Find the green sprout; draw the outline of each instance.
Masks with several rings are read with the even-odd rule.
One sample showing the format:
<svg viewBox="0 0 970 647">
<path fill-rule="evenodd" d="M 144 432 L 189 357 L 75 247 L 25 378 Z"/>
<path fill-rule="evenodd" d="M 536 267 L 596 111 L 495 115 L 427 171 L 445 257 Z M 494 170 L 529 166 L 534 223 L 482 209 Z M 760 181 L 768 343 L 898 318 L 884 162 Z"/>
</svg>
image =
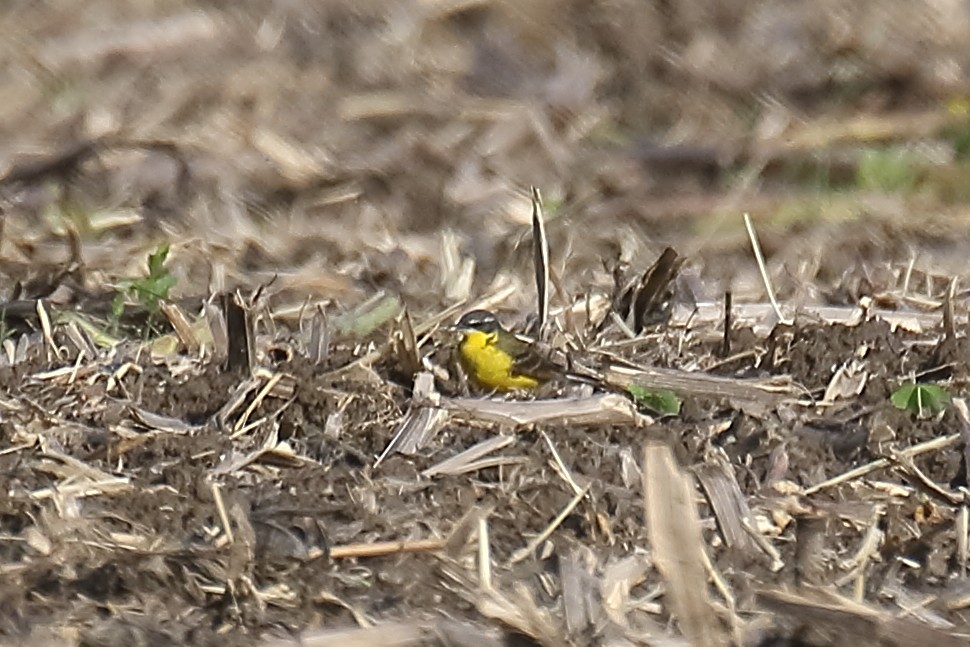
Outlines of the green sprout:
<svg viewBox="0 0 970 647">
<path fill-rule="evenodd" d="M 896 408 L 914 413 L 920 418 L 932 417 L 945 410 L 950 402 L 950 396 L 944 388 L 933 384 L 913 383 L 908 383 L 902 385 L 891 394 L 891 402 Z"/>
<path fill-rule="evenodd" d="M 636 384 L 627 385 L 627 390 L 633 398 L 635 403 L 639 409 L 648 411 L 662 416 L 675 415 L 680 413 L 682 402 L 674 392 L 663 389 L 652 390 Z"/>
<path fill-rule="evenodd" d="M 117 293 L 112 302 L 112 315 L 115 321 L 119 320 L 124 311 L 126 301 L 131 298 L 138 302 L 152 315 L 158 314 L 160 301 L 168 298 L 169 292 L 176 282 L 175 276 L 165 269 L 164 264 L 169 252 L 169 245 L 165 243 L 158 246 L 155 251 L 148 256 L 147 265 L 148 275 L 137 279 L 122 280 L 116 287 Z"/>
</svg>

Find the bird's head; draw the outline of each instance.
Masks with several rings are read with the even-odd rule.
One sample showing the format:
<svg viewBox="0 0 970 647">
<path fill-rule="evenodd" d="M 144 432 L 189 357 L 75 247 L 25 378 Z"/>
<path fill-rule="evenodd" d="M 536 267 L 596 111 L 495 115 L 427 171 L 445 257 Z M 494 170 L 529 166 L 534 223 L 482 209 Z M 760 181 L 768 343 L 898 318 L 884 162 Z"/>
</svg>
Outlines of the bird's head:
<svg viewBox="0 0 970 647">
<path fill-rule="evenodd" d="M 498 332 L 501 328 L 501 325 L 493 313 L 485 310 L 473 310 L 463 315 L 456 324 L 457 331 L 478 331 L 488 333 Z"/>
</svg>

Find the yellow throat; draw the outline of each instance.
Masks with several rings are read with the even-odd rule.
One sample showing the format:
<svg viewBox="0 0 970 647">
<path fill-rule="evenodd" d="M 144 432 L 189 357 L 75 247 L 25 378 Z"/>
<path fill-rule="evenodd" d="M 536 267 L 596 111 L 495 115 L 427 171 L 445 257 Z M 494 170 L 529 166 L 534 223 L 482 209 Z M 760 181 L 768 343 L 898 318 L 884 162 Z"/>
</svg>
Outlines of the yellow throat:
<svg viewBox="0 0 970 647">
<path fill-rule="evenodd" d="M 460 351 L 462 362 L 466 370 L 482 387 L 494 390 L 503 391 L 518 389 L 533 389 L 539 385 L 539 381 L 533 377 L 514 373 L 515 358 L 497 346 L 498 333 L 469 330 L 463 333 L 464 337 L 460 345 Z"/>
</svg>

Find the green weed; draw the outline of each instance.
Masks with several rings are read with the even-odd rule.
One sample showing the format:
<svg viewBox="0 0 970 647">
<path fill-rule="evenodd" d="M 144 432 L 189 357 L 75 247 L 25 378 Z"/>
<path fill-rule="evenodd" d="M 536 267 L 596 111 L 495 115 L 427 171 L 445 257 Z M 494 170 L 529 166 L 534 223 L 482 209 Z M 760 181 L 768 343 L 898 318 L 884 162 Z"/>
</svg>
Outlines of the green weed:
<svg viewBox="0 0 970 647">
<path fill-rule="evenodd" d="M 899 149 L 867 149 L 862 152 L 856 172 L 856 182 L 858 187 L 865 190 L 893 192 L 903 192 L 911 190 L 916 186 L 918 179 L 917 166 L 913 158 L 907 151 Z"/>
<path fill-rule="evenodd" d="M 122 281 L 116 287 L 117 293 L 112 302 L 112 316 L 116 322 L 121 319 L 126 302 L 131 298 L 147 310 L 150 316 L 156 315 L 159 311 L 159 304 L 161 300 L 168 298 L 169 291 L 176 283 L 176 278 L 164 267 L 169 251 L 169 245 L 165 243 L 158 246 L 155 251 L 148 256 L 147 263 L 148 272 L 146 276 L 136 279 Z"/>
</svg>

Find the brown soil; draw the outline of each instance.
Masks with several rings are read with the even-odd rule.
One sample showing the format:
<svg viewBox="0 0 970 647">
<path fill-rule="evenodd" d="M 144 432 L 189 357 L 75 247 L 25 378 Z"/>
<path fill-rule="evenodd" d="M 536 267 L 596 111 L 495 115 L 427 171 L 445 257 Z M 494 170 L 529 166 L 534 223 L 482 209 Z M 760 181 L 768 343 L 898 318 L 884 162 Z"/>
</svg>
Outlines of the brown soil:
<svg viewBox="0 0 970 647">
<path fill-rule="evenodd" d="M 141 429 L 127 410 L 112 411 L 103 380 L 84 386 L 33 380 L 14 369 L 5 370 L 5 400 L 18 406 L 6 414 L 2 428 L 9 450 L 0 460 L 7 496 L 1 514 L 9 586 L 1 587 L 4 633 L 23 636 L 48 625 L 76 628 L 80 644 L 122 645 L 134 638 L 154 644 L 222 644 L 227 630 L 237 643 L 271 633 L 353 622 L 352 611 L 372 619 L 425 618 L 430 613 L 475 620 L 475 603 L 457 594 L 442 576 L 440 557 L 422 552 L 356 559 L 330 559 L 328 550 L 352 544 L 447 537 L 470 509 L 487 509 L 493 558 L 501 565 L 574 496 L 565 482 L 551 471 L 551 455 L 539 432 L 546 432 L 577 483 L 590 486 L 589 495 L 551 536 L 541 554 L 502 573 L 502 580 L 528 583 L 545 572 L 558 574 L 557 557 L 582 545 L 604 564 L 646 543 L 640 480 L 627 477 L 624 461 L 652 438 L 671 445 L 683 466 L 702 465 L 713 452 L 722 452 L 735 467 L 743 492 L 754 501 L 774 498 L 766 480 L 784 478 L 804 488 L 884 456 L 889 445 L 902 448 L 960 430 L 955 413 L 922 422 L 888 402 L 898 376 L 939 363 L 933 346 L 910 345 L 924 336 L 892 333 L 887 324 L 875 321 L 854 327 L 799 323 L 775 330 L 765 346 L 784 359 L 758 373 L 790 376 L 809 393 L 820 395 L 838 366 L 868 347 L 862 368 L 872 376 L 859 396 L 815 412 L 811 407 L 752 416 L 725 402 L 688 400 L 682 416 L 662 419 L 649 427 L 547 425 L 514 430 L 516 440 L 501 453 L 523 459 L 512 467 L 482 469 L 467 475 L 422 479 L 420 471 L 497 433 L 490 425 L 448 425 L 421 455 L 391 457 L 375 469 L 374 459 L 388 443 L 407 401 L 404 390 L 333 378 L 299 356 L 278 368 L 299 378 L 291 400 L 268 399 L 257 414 L 278 422 L 236 437 L 212 421 L 239 381 L 207 364 L 190 377 L 177 378 L 159 366 L 122 380 L 139 408 L 199 426 L 186 435 Z M 880 497 L 864 483 L 899 480 L 899 473 L 885 469 L 803 500 L 803 504 L 830 512 L 816 560 L 829 554 L 814 583 L 831 582 L 844 573 L 834 557 L 856 551 L 866 527 L 845 526 L 844 516 L 858 521 L 859 507 L 886 506 L 880 522 L 887 535 L 879 559 L 867 568 L 868 591 L 876 595 L 889 580 L 913 593 L 940 596 L 949 592 L 956 564 L 955 510 L 927 496 Z M 754 604 L 750 587 L 796 583 L 796 568 L 773 573 L 754 555 L 726 551 L 714 549 L 715 565 L 741 593 L 740 609 Z M 69 457 L 104 474 L 128 479 L 123 490 L 85 498 L 55 494 L 70 479 Z M 306 462 L 288 465 L 267 459 L 227 472 L 219 467 L 260 445 L 270 427 Z M 915 463 L 930 480 L 947 488 L 967 483 L 958 450 L 921 455 Z M 799 564 L 797 532 L 791 526 L 776 545 L 785 564 Z M 227 544 L 211 485 L 219 482 L 236 541 Z M 896 431 L 892 444 L 874 442 L 877 427 Z M 771 474 L 779 447 L 786 451 L 788 469 Z M 339 410 L 343 420 L 336 434 L 327 420 Z M 957 624 L 970 620 L 961 610 L 946 614 Z M 954 383 L 968 378 L 962 366 L 952 371 Z M 750 376 L 756 369 L 747 365 L 737 371 Z M 633 590 L 651 589 L 652 577 Z M 46 487 L 55 495 L 39 499 Z"/>
</svg>

